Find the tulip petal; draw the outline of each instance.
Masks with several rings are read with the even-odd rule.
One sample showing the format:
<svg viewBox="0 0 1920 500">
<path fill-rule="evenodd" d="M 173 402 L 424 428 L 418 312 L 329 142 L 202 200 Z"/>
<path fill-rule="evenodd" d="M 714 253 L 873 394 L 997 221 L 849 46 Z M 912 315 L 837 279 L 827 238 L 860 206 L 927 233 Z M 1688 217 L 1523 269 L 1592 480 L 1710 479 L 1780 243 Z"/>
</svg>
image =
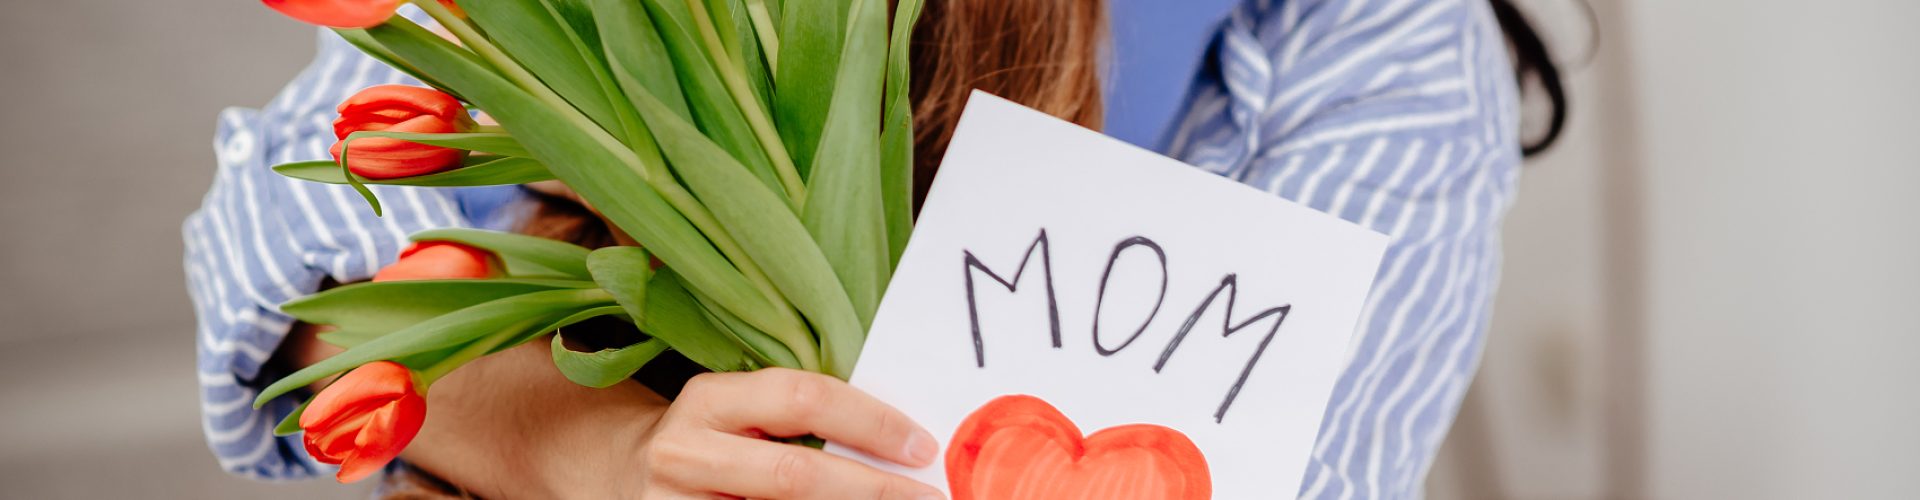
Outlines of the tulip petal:
<svg viewBox="0 0 1920 500">
<path fill-rule="evenodd" d="M 338 160 L 344 151 L 349 157 L 346 162 L 350 171 L 356 175 L 370 179 L 389 179 L 411 177 L 436 173 L 459 167 L 468 152 L 459 150 L 422 144 L 385 137 L 367 137 L 355 139 L 350 152 L 346 152 L 346 141 L 336 142 L 329 152 Z M 392 127 L 374 126 L 366 130 L 390 130 L 400 132 L 418 132 L 417 128 L 437 128 L 430 123 L 415 125 L 412 120 Z M 425 120 L 438 121 L 429 117 L 419 117 Z"/>
<path fill-rule="evenodd" d="M 366 28 L 380 25 L 393 16 L 399 5 L 398 0 L 262 0 L 265 5 L 294 19 L 312 24 L 336 28 Z"/>
<path fill-rule="evenodd" d="M 379 113 L 392 118 L 422 114 L 435 116 L 450 122 L 466 116 L 466 110 L 459 100 L 450 95 L 435 89 L 408 85 L 386 84 L 366 88 L 354 94 L 338 106 L 337 111 L 344 115 L 363 113 Z M 400 112 L 390 114 L 388 110 Z"/>
<path fill-rule="evenodd" d="M 338 463 L 339 459 L 352 454 L 361 429 L 366 425 L 369 419 L 369 410 L 357 410 L 333 421 L 309 434 L 309 438 L 304 440 L 308 445 L 309 451 L 318 450 L 321 456 L 332 457 L 336 459 L 334 463 Z M 378 408 L 385 405 L 371 407 Z"/>
<path fill-rule="evenodd" d="M 443 241 L 426 241 L 412 244 L 402 252 L 398 261 L 382 269 L 374 276 L 373 281 L 380 282 L 432 279 L 478 279 L 493 276 L 498 266 L 494 255 L 487 251 L 456 243 Z"/>
<path fill-rule="evenodd" d="M 349 457 L 340 464 L 341 468 L 335 477 L 339 483 L 352 483 L 357 482 L 381 470 L 394 457 L 387 457 L 383 459 L 364 458 L 357 454 Z"/>
<path fill-rule="evenodd" d="M 332 156 L 339 162 L 343 153 L 350 157 L 342 161 L 353 174 L 370 179 L 392 179 L 430 174 L 458 167 L 466 155 L 465 151 L 384 137 L 362 137 L 354 139 L 350 148 L 345 144 L 355 131 L 384 131 L 429 134 L 457 133 L 471 126 L 466 109 L 456 98 L 435 89 L 403 85 L 379 85 L 358 91 L 338 106 L 339 117 L 331 124 L 338 140 L 331 149 Z"/>
<path fill-rule="evenodd" d="M 309 456 L 322 463 L 333 464 L 337 465 L 341 460 L 326 453 L 322 450 L 317 436 L 316 431 L 309 431 L 303 437 L 302 442 Z"/>
<path fill-rule="evenodd" d="M 416 435 L 425 418 L 425 406 L 422 398 L 416 396 L 402 398 L 371 412 L 355 437 L 353 453 L 343 462 L 337 479 L 342 482 L 355 482 L 378 470 L 398 456 Z"/>
<path fill-rule="evenodd" d="M 411 374 L 404 366 L 388 361 L 380 361 L 363 365 L 351 371 L 317 394 L 301 417 L 301 428 L 310 429 L 324 422 L 335 419 L 371 399 L 385 400 L 414 393 Z"/>
<path fill-rule="evenodd" d="M 393 459 L 413 438 L 424 421 L 425 401 L 414 389 L 411 372 L 403 366 L 390 361 L 379 361 L 364 365 L 348 373 L 317 395 L 302 414 L 300 424 L 304 432 L 303 443 L 308 453 L 320 462 L 342 465 L 337 478 L 342 482 L 353 482 L 367 477 Z"/>
</svg>

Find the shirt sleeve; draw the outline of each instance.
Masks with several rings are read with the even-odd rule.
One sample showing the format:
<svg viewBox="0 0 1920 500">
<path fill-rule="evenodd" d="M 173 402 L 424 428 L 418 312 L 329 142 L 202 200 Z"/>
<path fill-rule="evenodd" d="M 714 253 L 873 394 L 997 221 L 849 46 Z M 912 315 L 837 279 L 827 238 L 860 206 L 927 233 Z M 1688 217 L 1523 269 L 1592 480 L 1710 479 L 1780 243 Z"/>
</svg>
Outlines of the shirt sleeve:
<svg viewBox="0 0 1920 500">
<path fill-rule="evenodd" d="M 271 429 L 297 405 L 304 393 L 282 397 L 256 411 L 251 405 L 260 388 L 285 373 L 273 373 L 265 364 L 294 322 L 278 311 L 278 304 L 315 292 L 326 277 L 342 283 L 366 280 L 397 255 L 410 233 L 431 228 L 467 226 L 497 205 L 498 188 L 479 188 L 481 203 L 463 203 L 462 190 L 370 186 L 388 210 L 379 218 L 350 187 L 293 180 L 273 173 L 271 165 L 329 158 L 335 105 L 360 89 L 378 84 L 417 83 L 362 53 L 334 34 L 322 29 L 317 58 L 264 109 L 228 109 L 219 114 L 215 142 L 217 168 L 211 188 L 183 226 L 188 287 L 197 315 L 197 364 L 205 436 L 221 467 L 236 474 L 267 479 L 302 478 L 330 472 L 330 467 L 311 460 L 296 436 L 276 438 Z"/>
<path fill-rule="evenodd" d="M 1502 37 L 1482 2 L 1459 0 L 1401 1 L 1251 1 L 1227 20 L 1184 119 L 1166 145 L 1170 152 L 1201 167 L 1389 235 L 1391 240 L 1349 349 L 1349 363 L 1332 393 L 1300 498 L 1418 498 L 1428 467 L 1477 364 L 1498 271 L 1500 221 L 1513 194 L 1519 165 L 1516 92 Z"/>
</svg>

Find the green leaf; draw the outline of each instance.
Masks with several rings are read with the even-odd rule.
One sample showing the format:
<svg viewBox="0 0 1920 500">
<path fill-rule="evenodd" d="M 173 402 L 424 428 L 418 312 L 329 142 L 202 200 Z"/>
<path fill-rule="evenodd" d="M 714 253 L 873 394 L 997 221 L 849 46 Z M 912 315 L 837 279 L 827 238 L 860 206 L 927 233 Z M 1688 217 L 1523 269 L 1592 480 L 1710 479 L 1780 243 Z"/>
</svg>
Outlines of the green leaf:
<svg viewBox="0 0 1920 500">
<path fill-rule="evenodd" d="M 435 187 L 452 187 L 514 185 L 551 180 L 555 178 L 546 166 L 531 158 L 526 158 L 476 155 L 468 157 L 467 166 L 443 172 L 419 176 L 391 179 L 361 179 L 365 184 Z M 347 180 L 335 162 L 328 160 L 319 160 L 283 164 L 274 166 L 275 172 L 287 177 L 316 182 L 332 184 L 346 184 Z"/>
<path fill-rule="evenodd" d="M 609 57 L 616 61 L 633 61 L 614 65 L 625 92 L 634 95 L 670 96 L 664 103 L 682 120 L 692 120 L 671 63 L 645 9 L 625 0 L 598 0 L 602 9 L 599 19 L 606 24 Z M 709 210 L 676 181 L 653 184 L 661 195 L 711 241 L 714 245 L 788 320 L 791 329 L 804 328 L 797 313 L 788 309 L 758 265 L 742 250 L 726 228 L 713 218 Z M 631 141 L 642 164 L 641 169 L 652 179 L 673 179 L 657 145 L 648 133 Z M 618 69 L 626 67 L 647 68 L 643 75 L 630 75 Z M 646 130 L 643 122 L 634 128 Z"/>
<path fill-rule="evenodd" d="M 276 425 L 273 431 L 275 436 L 288 436 L 303 431 L 299 424 L 300 418 L 306 408 L 313 401 L 311 396 L 299 405 Z"/>
<path fill-rule="evenodd" d="M 361 29 L 335 29 L 333 31 L 366 54 L 428 85 L 448 93 L 464 101 L 466 99 L 433 76 L 405 62 L 395 55 L 387 48 L 374 39 Z"/>
<path fill-rule="evenodd" d="M 608 62 L 601 50 L 602 45 L 592 13 L 585 4 L 585 0 L 542 0 L 549 13 L 561 24 L 562 30 L 583 59 L 588 61 L 587 68 L 609 103 L 616 123 L 606 125 L 607 129 L 631 145 L 647 140 L 647 134 L 640 125 L 638 116 L 630 105 L 626 103 L 621 89 L 609 69 Z"/>
<path fill-rule="evenodd" d="M 692 224 L 661 197 L 642 175 L 638 158 L 607 133 L 570 111 L 551 108 L 489 69 L 460 54 L 464 51 L 411 23 L 389 22 L 368 32 L 411 64 L 438 75 L 488 112 L 564 182 L 590 202 L 602 214 L 674 268 L 689 286 L 700 290 L 746 321 L 766 330 L 791 323 L 781 307 L 760 293 Z"/>
<path fill-rule="evenodd" d="M 521 277 L 548 276 L 588 280 L 593 279 L 586 263 L 590 249 L 564 242 L 527 235 L 495 231 L 463 228 L 442 228 L 417 232 L 408 237 L 413 241 L 452 241 L 490 251 L 502 259 L 510 276 Z"/>
<path fill-rule="evenodd" d="M 783 4 L 782 0 L 749 0 L 760 3 L 764 3 L 767 11 L 771 26 L 776 30 L 783 25 L 782 20 L 783 8 Z"/>
<path fill-rule="evenodd" d="M 705 365 L 710 361 L 717 363 L 738 363 L 737 354 L 746 344 L 720 335 L 713 327 L 725 325 L 703 322 L 689 331 L 684 325 L 662 325 L 653 319 L 659 315 L 682 319 L 691 318 L 686 309 L 704 307 L 686 299 L 687 291 L 674 289 L 661 290 L 665 297 L 655 297 L 649 294 L 659 286 L 647 252 L 636 247 L 610 247 L 597 250 L 589 258 L 589 265 L 596 279 L 632 317 L 639 318 L 648 333 L 681 350 L 690 358 Z M 755 335 L 766 336 L 748 326 Z M 681 309 L 670 312 L 664 308 Z"/>
<path fill-rule="evenodd" d="M 519 345 L 545 334 L 557 332 L 561 329 L 586 320 L 605 316 L 626 315 L 625 309 L 617 305 L 607 305 L 580 310 L 570 315 L 539 324 L 521 333 L 508 341 L 494 347 L 488 354 L 502 351 Z"/>
<path fill-rule="evenodd" d="M 320 335 L 331 344 L 349 347 L 374 337 L 402 329 L 450 312 L 498 299 L 540 291 L 593 288 L 594 283 L 585 281 L 518 279 L 460 280 L 429 280 L 355 283 L 328 290 L 288 302 L 280 307 L 283 313 L 310 324 L 336 326 L 338 330 Z"/>
<path fill-rule="evenodd" d="M 604 51 L 616 80 L 628 95 L 643 89 L 660 99 L 684 119 L 692 119 L 673 66 L 673 61 L 646 10 L 640 3 L 630 0 L 593 0 L 594 18 L 598 23 Z"/>
<path fill-rule="evenodd" d="M 590 60 L 583 55 L 579 34 L 557 16 L 543 0 L 485 0 L 459 2 L 460 6 L 494 43 L 594 122 L 623 138 L 621 122 L 615 111 L 616 104 L 608 95 L 596 76 L 605 74 L 598 61 Z M 443 71 L 435 71 L 393 46 L 394 52 L 456 87 L 462 86 Z M 383 27 L 398 23 L 391 22 L 368 31 L 377 33 Z M 481 103 L 482 108 L 495 113 L 493 108 Z M 380 39 L 391 47 L 391 41 Z"/>
<path fill-rule="evenodd" d="M 565 377 L 579 385 L 596 388 L 605 388 L 627 379 L 649 362 L 666 350 L 666 344 L 658 339 L 651 339 L 621 348 L 605 349 L 590 353 L 574 351 L 565 347 L 562 335 L 553 335 L 550 348 L 555 365 Z"/>
<path fill-rule="evenodd" d="M 618 246 L 598 249 L 587 255 L 586 264 L 593 278 L 600 286 L 614 296 L 617 303 L 626 309 L 632 317 L 643 318 L 647 315 L 646 306 L 647 291 L 654 274 L 649 253 L 642 248 Z"/>
<path fill-rule="evenodd" d="M 564 316 L 556 315 L 545 318 L 531 318 L 504 328 L 497 334 L 488 336 L 460 345 L 409 355 L 395 361 L 422 372 L 422 376 L 427 376 L 427 372 L 439 370 L 450 371 L 481 356 L 495 353 L 518 346 L 543 335 L 586 320 L 602 316 L 619 315 L 624 316 L 624 309 L 616 305 L 586 306 Z"/>
<path fill-rule="evenodd" d="M 843 0 L 785 0 L 783 4 L 781 36 L 782 47 L 780 63 L 775 69 L 774 121 L 801 174 L 809 175 L 832 97 L 850 2 Z"/>
<path fill-rule="evenodd" d="M 732 7 L 739 4 L 734 0 L 698 0 L 685 0 L 690 16 L 711 61 L 727 91 L 744 115 L 754 138 L 768 155 L 781 189 L 776 190 L 786 195 L 797 211 L 805 196 L 805 185 L 774 126 L 766 101 L 766 82 L 759 80 L 761 68 L 755 53 L 750 60 L 746 50 L 758 47 L 738 41 L 744 36 L 739 29 L 746 21 L 731 14 Z"/>
<path fill-rule="evenodd" d="M 770 188 L 780 191 L 780 182 L 769 157 L 755 137 L 743 111 L 732 97 L 711 61 L 684 0 L 645 0 L 645 5 L 667 50 L 693 116 L 693 122 L 736 160 L 750 169 L 754 176 Z M 665 103 L 665 97 L 655 93 L 655 98 Z M 629 100 L 638 100 L 629 90 Z"/>
<path fill-rule="evenodd" d="M 773 190 L 756 181 L 730 156 L 687 123 L 681 121 L 650 95 L 642 94 L 632 97 L 675 170 L 699 198 L 706 200 L 716 219 L 729 228 L 747 254 L 759 263 L 776 288 L 806 317 L 829 347 L 850 348 L 857 353 L 863 336 L 860 321 L 820 247 L 805 243 L 811 241 L 806 229 Z M 812 339 L 792 336 L 804 332 L 768 331 L 805 360 L 804 354 L 815 349 Z M 845 378 L 850 374 L 853 359 L 843 356 L 844 365 L 837 365 L 823 355 L 823 370 Z"/>
<path fill-rule="evenodd" d="M 869 325 L 890 271 L 890 262 L 881 182 L 880 129 L 877 117 L 881 117 L 886 49 L 886 3 L 881 0 L 853 0 L 845 47 L 829 113 L 809 180 L 811 194 L 801 218 L 813 239 L 830 262 L 859 319 L 860 333 Z M 861 345 L 857 343 L 828 351 L 850 367 Z"/>
<path fill-rule="evenodd" d="M 889 248 L 889 269 L 896 268 L 913 229 L 913 207 L 915 160 L 913 118 L 910 94 L 911 50 L 912 33 L 922 10 L 922 0 L 897 0 L 889 45 L 882 130 L 881 186 L 886 234 Z M 880 293 L 884 297 L 886 283 L 882 282 Z"/>
<path fill-rule="evenodd" d="M 716 30 L 715 34 L 726 52 L 732 61 L 739 62 L 744 61 L 744 46 L 742 42 L 741 31 L 736 21 L 743 18 L 734 16 L 735 0 L 683 0 L 688 2 L 691 8 L 694 3 L 703 1 L 706 15 Z"/>
<path fill-rule="evenodd" d="M 551 11 L 584 46 L 593 49 L 591 53 L 583 54 L 587 59 L 596 59 L 604 64 L 605 60 L 597 50 L 603 44 L 599 30 L 599 23 L 594 18 L 597 14 L 589 4 L 591 0 L 543 0 Z"/>
<path fill-rule="evenodd" d="M 376 196 L 363 183 L 365 179 L 351 172 L 345 159 L 351 157 L 351 141 L 355 138 L 353 134 L 349 134 L 348 138 L 342 139 L 341 151 L 339 157 L 342 161 L 337 161 L 340 174 L 353 189 L 367 202 L 376 217 L 383 217 L 382 207 Z"/>
<path fill-rule="evenodd" d="M 767 122 L 767 126 L 772 127 L 770 106 L 772 78 L 761 46 L 756 40 L 755 28 L 746 3 L 741 0 L 704 0 L 706 11 L 709 15 L 717 37 L 725 49 L 732 66 L 723 70 L 723 79 L 728 72 L 742 74 L 750 90 L 752 111 Z M 749 115 L 749 125 L 753 125 L 753 117 Z M 778 137 L 777 130 L 771 136 Z"/>
<path fill-rule="evenodd" d="M 354 329 L 350 330 L 338 328 L 316 334 L 318 339 L 327 344 L 342 348 L 351 348 L 367 342 L 391 332 L 395 330 Z"/>
<path fill-rule="evenodd" d="M 528 293 L 487 302 L 442 315 L 372 340 L 302 369 L 275 382 L 263 390 L 255 402 L 256 409 L 276 397 L 324 378 L 373 361 L 398 359 L 407 356 L 460 345 L 528 323 L 568 315 L 580 309 L 612 304 L 612 297 L 600 289 L 563 289 Z"/>
<path fill-rule="evenodd" d="M 551 321 L 565 310 L 543 317 L 527 317 L 495 329 L 492 333 L 480 335 L 476 338 L 459 342 L 452 345 L 411 354 L 392 359 L 414 371 L 416 381 L 423 392 L 433 383 L 450 372 L 485 355 L 507 347 L 510 340 L 526 338 L 528 332 Z"/>
<path fill-rule="evenodd" d="M 531 157 L 531 153 L 512 136 L 505 133 L 495 132 L 435 133 L 418 133 L 387 131 L 362 130 L 349 135 L 348 140 L 373 137 L 389 138 L 427 145 L 514 157 Z"/>
<path fill-rule="evenodd" d="M 636 318 L 643 331 L 655 338 L 663 341 L 692 361 L 714 371 L 743 371 L 756 369 L 764 365 L 749 356 L 749 347 L 719 329 L 714 322 L 705 316 L 703 308 L 683 285 L 679 277 L 669 268 L 662 268 L 647 283 L 646 300 L 643 315 Z"/>
<path fill-rule="evenodd" d="M 804 362 L 782 341 L 747 324 L 694 291 L 692 294 L 705 318 L 738 345 L 745 346 L 749 355 L 762 366 L 780 367 L 814 371 L 820 370 L 817 352 L 812 345 L 802 345 L 807 349 L 801 352 L 808 357 Z"/>
</svg>

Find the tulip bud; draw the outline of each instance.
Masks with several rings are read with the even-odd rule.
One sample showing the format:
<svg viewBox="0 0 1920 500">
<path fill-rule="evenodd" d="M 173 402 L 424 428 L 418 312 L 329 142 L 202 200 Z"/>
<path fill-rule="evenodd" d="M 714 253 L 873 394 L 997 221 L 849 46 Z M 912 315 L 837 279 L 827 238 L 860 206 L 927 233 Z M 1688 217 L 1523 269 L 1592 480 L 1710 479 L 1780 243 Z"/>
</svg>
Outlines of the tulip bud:
<svg viewBox="0 0 1920 500">
<path fill-rule="evenodd" d="M 471 131 L 476 125 L 458 100 L 443 92 L 429 88 L 400 85 L 379 85 L 362 90 L 338 106 L 339 117 L 332 123 L 336 137 L 342 140 L 333 145 L 331 153 L 336 160 L 340 159 L 344 149 L 349 156 L 345 162 L 351 173 L 370 179 L 389 179 L 424 175 L 458 167 L 468 153 L 462 150 L 421 144 L 386 137 L 369 137 L 353 140 L 349 149 L 345 139 L 355 131 L 383 131 L 421 133 L 451 133 Z"/>
<path fill-rule="evenodd" d="M 262 0 L 265 5 L 297 20 L 318 25 L 336 28 L 366 28 L 378 25 L 392 17 L 400 4 L 400 0 Z"/>
<path fill-rule="evenodd" d="M 393 16 L 402 0 L 262 0 L 265 5 L 299 21 L 334 28 L 369 28 L 381 24 Z M 464 16 L 461 10 L 450 0 L 440 0 L 441 4 L 446 5 L 454 14 Z"/>
<path fill-rule="evenodd" d="M 373 282 L 438 279 L 478 279 L 493 276 L 500 267 L 495 256 L 488 251 L 450 241 L 426 241 L 414 243 L 402 251 L 397 261 L 378 272 L 373 278 Z"/>
<path fill-rule="evenodd" d="M 304 410 L 299 420 L 305 448 L 312 457 L 321 462 L 341 466 L 336 479 L 343 483 L 355 482 L 380 470 L 400 453 L 417 434 L 424 421 L 426 409 L 424 397 L 416 390 L 412 374 L 405 366 L 389 361 L 377 361 L 354 369 L 321 391 Z"/>
</svg>

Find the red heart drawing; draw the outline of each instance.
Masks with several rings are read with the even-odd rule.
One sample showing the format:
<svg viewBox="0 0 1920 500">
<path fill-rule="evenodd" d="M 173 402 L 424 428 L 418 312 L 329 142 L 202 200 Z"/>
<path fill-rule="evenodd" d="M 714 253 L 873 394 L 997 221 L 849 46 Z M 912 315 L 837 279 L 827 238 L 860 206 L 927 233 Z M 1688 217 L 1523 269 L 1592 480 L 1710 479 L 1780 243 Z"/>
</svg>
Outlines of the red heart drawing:
<svg viewBox="0 0 1920 500">
<path fill-rule="evenodd" d="M 970 414 L 957 429 L 945 455 L 946 467 L 952 500 L 1205 500 L 1211 497 L 1211 476 L 1204 455 L 1184 434 L 1170 428 L 1151 424 L 1129 424 L 1104 429 L 1085 437 L 1070 420 L 1047 402 L 1029 395 L 1008 395 L 993 399 Z"/>
</svg>

